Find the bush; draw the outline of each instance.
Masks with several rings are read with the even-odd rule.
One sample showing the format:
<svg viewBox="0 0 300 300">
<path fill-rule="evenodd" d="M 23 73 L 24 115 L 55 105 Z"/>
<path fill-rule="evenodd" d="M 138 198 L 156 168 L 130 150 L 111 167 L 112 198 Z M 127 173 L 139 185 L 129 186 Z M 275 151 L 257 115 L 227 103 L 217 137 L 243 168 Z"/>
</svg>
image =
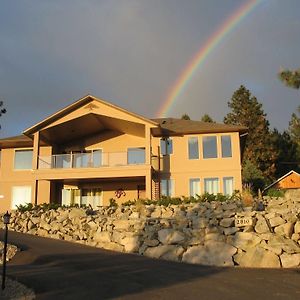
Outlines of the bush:
<svg viewBox="0 0 300 300">
<path fill-rule="evenodd" d="M 284 197 L 285 193 L 285 191 L 284 190 L 280 190 L 273 188 L 272 188 L 268 190 L 266 195 L 272 197 Z"/>
</svg>

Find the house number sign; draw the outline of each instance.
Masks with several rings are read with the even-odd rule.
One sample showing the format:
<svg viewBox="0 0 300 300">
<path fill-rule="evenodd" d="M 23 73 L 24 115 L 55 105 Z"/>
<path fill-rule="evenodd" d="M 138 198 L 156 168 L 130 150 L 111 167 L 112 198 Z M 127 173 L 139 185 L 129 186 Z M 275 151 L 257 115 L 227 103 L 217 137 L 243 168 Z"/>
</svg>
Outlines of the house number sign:
<svg viewBox="0 0 300 300">
<path fill-rule="evenodd" d="M 253 221 L 251 217 L 236 217 L 235 220 L 235 225 L 236 227 L 249 226 L 253 224 Z"/>
</svg>

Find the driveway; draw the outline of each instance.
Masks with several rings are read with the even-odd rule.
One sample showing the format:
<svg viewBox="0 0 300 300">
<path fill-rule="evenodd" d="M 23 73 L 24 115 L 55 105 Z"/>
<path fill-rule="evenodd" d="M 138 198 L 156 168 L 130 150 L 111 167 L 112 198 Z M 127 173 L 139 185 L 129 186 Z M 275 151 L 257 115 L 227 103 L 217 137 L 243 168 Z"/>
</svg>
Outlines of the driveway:
<svg viewBox="0 0 300 300">
<path fill-rule="evenodd" d="M 185 264 L 151 259 L 135 255 L 119 253 L 62 241 L 38 237 L 9 231 L 9 242 L 18 246 L 25 250 L 16 255 L 12 261 L 8 263 L 7 275 L 14 278 L 35 290 L 38 299 L 83 299 L 87 300 L 94 299 L 199 299 L 220 299 L 224 300 L 229 299 L 249 300 L 258 299 L 300 299 L 300 270 L 249 269 L 233 268 L 219 268 Z M 0 236 L 3 237 L 3 231 L 0 231 Z"/>
</svg>

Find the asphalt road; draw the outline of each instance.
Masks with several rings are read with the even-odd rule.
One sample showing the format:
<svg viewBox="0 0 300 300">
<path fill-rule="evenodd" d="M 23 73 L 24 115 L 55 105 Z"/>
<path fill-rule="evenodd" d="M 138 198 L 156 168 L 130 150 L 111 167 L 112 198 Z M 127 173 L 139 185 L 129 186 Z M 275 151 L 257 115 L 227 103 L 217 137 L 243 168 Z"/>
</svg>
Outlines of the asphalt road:
<svg viewBox="0 0 300 300">
<path fill-rule="evenodd" d="M 95 299 L 196 299 L 220 299 L 224 300 L 231 299 L 247 300 L 260 299 L 266 300 L 271 299 L 300 299 L 300 270 L 251 269 L 231 268 L 218 268 L 184 264 L 151 259 L 136 255 L 124 254 L 57 240 L 48 239 L 9 231 L 9 241 L 25 250 L 17 254 L 12 261 L 7 264 L 7 275 L 34 289 L 38 299 L 82 299 L 86 300 Z M 3 238 L 3 231 L 0 231 L 0 237 Z"/>
</svg>

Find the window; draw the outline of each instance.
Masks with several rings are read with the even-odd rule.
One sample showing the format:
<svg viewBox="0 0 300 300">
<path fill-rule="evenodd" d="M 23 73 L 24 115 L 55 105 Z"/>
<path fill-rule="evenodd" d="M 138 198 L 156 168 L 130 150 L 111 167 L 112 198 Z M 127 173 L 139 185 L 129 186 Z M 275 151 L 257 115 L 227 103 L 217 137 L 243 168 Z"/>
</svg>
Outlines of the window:
<svg viewBox="0 0 300 300">
<path fill-rule="evenodd" d="M 27 150 L 15 150 L 14 167 L 14 169 L 21 170 L 25 170 L 32 169 L 32 165 L 33 151 L 29 149 Z"/>
<path fill-rule="evenodd" d="M 230 197 L 233 193 L 233 177 L 224 177 L 223 180 L 223 191 L 224 195 L 230 195 Z"/>
<path fill-rule="evenodd" d="M 172 179 L 162 179 L 161 182 L 161 195 L 168 196 L 173 196 L 174 194 L 174 180 Z"/>
<path fill-rule="evenodd" d="M 102 164 L 102 149 L 96 149 L 98 150 L 93 150 L 75 153 L 73 151 L 73 167 L 76 168 L 81 168 L 96 167 L 100 167 Z"/>
<path fill-rule="evenodd" d="M 203 137 L 203 158 L 207 159 L 208 158 L 217 158 L 217 140 L 216 136 L 207 136 Z"/>
<path fill-rule="evenodd" d="M 232 153 L 231 136 L 229 135 L 223 135 L 225 136 L 221 136 L 222 152 L 222 157 L 224 158 L 228 157 L 232 157 Z"/>
<path fill-rule="evenodd" d="M 144 164 L 145 162 L 145 148 L 128 148 L 127 156 L 128 162 L 128 164 Z"/>
<path fill-rule="evenodd" d="M 211 194 L 215 194 L 219 193 L 219 179 L 217 178 L 205 178 L 204 181 L 204 188 L 205 192 Z"/>
<path fill-rule="evenodd" d="M 192 197 L 196 197 L 196 195 L 200 195 L 200 179 L 198 178 L 193 178 L 189 180 L 190 192 L 190 196 Z"/>
<path fill-rule="evenodd" d="M 31 186 L 15 186 L 13 187 L 12 188 L 12 209 L 16 209 L 18 205 L 24 205 L 28 203 L 31 203 Z"/>
<path fill-rule="evenodd" d="M 161 139 L 160 140 L 160 144 L 161 154 L 164 155 L 168 155 L 173 153 L 173 141 L 169 138 L 163 138 Z"/>
<path fill-rule="evenodd" d="M 190 137 L 188 140 L 188 151 L 189 159 L 199 159 L 199 155 L 198 138 L 196 137 Z"/>
</svg>

